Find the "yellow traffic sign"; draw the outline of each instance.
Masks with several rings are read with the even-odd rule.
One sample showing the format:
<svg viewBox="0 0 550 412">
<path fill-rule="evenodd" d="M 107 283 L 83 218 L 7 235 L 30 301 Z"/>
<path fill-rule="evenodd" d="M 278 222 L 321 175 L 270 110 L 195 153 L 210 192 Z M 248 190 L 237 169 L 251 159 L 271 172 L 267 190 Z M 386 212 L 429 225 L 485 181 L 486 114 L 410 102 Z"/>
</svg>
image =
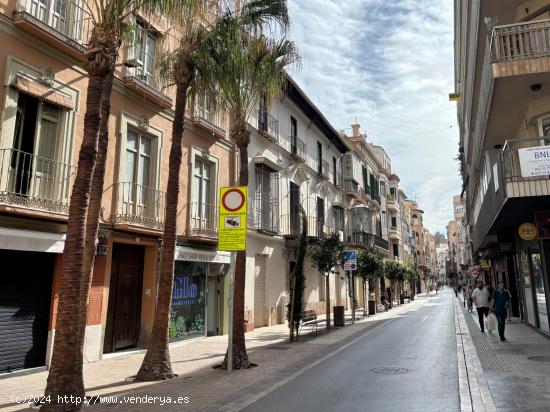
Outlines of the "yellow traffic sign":
<svg viewBox="0 0 550 412">
<path fill-rule="evenodd" d="M 219 226 L 219 233 L 218 250 L 223 251 L 238 251 L 246 249 L 247 219 L 247 186 L 240 187 L 226 187 L 220 188 Z"/>
</svg>

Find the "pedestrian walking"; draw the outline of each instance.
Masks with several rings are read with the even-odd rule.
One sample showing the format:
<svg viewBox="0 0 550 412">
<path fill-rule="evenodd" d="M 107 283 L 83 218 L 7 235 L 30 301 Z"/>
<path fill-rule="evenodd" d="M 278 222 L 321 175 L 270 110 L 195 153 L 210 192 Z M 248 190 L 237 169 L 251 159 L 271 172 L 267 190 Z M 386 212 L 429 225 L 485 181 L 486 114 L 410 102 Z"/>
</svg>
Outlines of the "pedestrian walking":
<svg viewBox="0 0 550 412">
<path fill-rule="evenodd" d="M 455 297 L 458 297 L 458 289 L 459 288 L 455 287 L 454 288 Z"/>
<path fill-rule="evenodd" d="M 467 300 L 468 300 L 470 295 L 469 290 L 468 284 L 463 287 L 463 306 L 466 307 L 467 305 Z"/>
<path fill-rule="evenodd" d="M 505 329 L 505 322 L 507 315 L 507 311 L 510 304 L 510 295 L 509 291 L 505 289 L 505 285 L 503 281 L 499 283 L 499 288 L 493 292 L 491 303 L 491 307 L 497 319 L 498 325 L 498 330 L 501 341 L 507 341 L 504 335 Z"/>
<path fill-rule="evenodd" d="M 483 287 L 483 281 L 478 281 L 477 287 L 472 293 L 472 299 L 478 313 L 479 322 L 481 333 L 485 333 L 484 321 L 484 317 L 488 315 L 489 311 L 489 293 L 488 289 Z"/>
</svg>

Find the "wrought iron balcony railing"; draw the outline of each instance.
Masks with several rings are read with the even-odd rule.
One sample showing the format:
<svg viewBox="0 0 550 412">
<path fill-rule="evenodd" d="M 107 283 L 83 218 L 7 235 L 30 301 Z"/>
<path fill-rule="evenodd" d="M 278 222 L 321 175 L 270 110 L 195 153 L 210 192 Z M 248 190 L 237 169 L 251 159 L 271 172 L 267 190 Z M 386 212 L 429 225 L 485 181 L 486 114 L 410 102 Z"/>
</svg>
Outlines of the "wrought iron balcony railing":
<svg viewBox="0 0 550 412">
<path fill-rule="evenodd" d="M 194 124 L 198 127 L 200 127 L 209 131 L 214 132 L 220 137 L 223 137 L 225 135 L 226 125 L 226 118 L 220 110 L 215 110 L 211 108 L 207 108 L 198 101 L 195 101 L 191 116 Z"/>
<path fill-rule="evenodd" d="M 322 178 L 328 179 L 330 174 L 329 163 L 325 160 L 322 159 L 318 161 L 317 169 L 318 175 Z"/>
<path fill-rule="evenodd" d="M 257 191 L 252 194 L 252 200 L 249 211 L 249 218 L 248 227 L 251 229 L 257 230 L 273 234 L 279 234 L 279 199 L 270 192 Z"/>
<path fill-rule="evenodd" d="M 492 34 L 492 43 L 491 45 L 493 62 L 502 62 L 521 59 L 525 59 L 550 56 L 550 20 L 543 20 L 531 22 L 519 23 L 494 27 Z"/>
<path fill-rule="evenodd" d="M 357 182 L 351 179 L 346 179 L 344 182 L 344 191 L 349 195 L 354 196 L 359 198 L 362 197 L 364 192 Z"/>
<path fill-rule="evenodd" d="M 82 45 L 86 43 L 90 34 L 93 22 L 91 14 L 83 7 L 83 2 L 76 0 L 18 0 L 14 20 L 19 21 L 24 20 L 39 26 L 47 32 L 54 31 L 56 35 L 61 35 L 65 40 L 73 45 Z"/>
<path fill-rule="evenodd" d="M 286 237 L 297 238 L 300 236 L 302 228 L 301 217 L 298 213 L 293 213 L 289 214 L 286 214 L 282 216 L 281 234 Z M 321 239 L 336 232 L 333 227 L 325 224 L 324 219 L 309 216 L 307 217 L 308 227 L 307 234 L 309 238 Z"/>
<path fill-rule="evenodd" d="M 133 226 L 139 226 L 151 229 L 162 230 L 164 226 L 165 200 L 165 192 L 146 186 L 131 182 L 120 182 L 113 185 L 116 195 L 116 200 L 114 209 L 110 219 L 112 224 L 125 224 Z"/>
<path fill-rule="evenodd" d="M 293 157 L 302 162 L 306 160 L 305 153 L 305 143 L 297 137 L 296 136 L 292 136 L 290 137 L 291 147 L 291 153 Z"/>
<path fill-rule="evenodd" d="M 387 251 L 389 247 L 389 242 L 381 237 L 377 235 L 373 235 L 374 242 L 374 246 L 375 246 Z"/>
<path fill-rule="evenodd" d="M 260 134 L 270 141 L 274 142 L 278 142 L 279 138 L 278 120 L 270 114 L 264 109 L 259 109 L 258 114 L 258 130 Z"/>
<path fill-rule="evenodd" d="M 60 214 L 68 214 L 70 193 L 76 174 L 76 168 L 68 164 L 44 157 L 14 149 L 0 149 L 0 204 L 40 210 Z"/>
<path fill-rule="evenodd" d="M 217 205 L 200 202 L 192 202 L 190 205 L 190 215 L 189 226 L 187 231 L 188 236 L 192 237 L 196 237 L 216 239 L 218 238 L 218 233 L 219 211 Z"/>
<path fill-rule="evenodd" d="M 158 50 L 151 53 L 142 50 L 142 48 L 134 45 L 131 45 L 126 48 L 125 55 L 125 62 L 129 67 L 125 67 L 124 80 L 126 86 L 140 94 L 142 94 L 150 100 L 164 108 L 170 108 L 172 105 L 172 99 L 169 93 L 168 82 L 161 75 L 158 63 Z"/>
</svg>

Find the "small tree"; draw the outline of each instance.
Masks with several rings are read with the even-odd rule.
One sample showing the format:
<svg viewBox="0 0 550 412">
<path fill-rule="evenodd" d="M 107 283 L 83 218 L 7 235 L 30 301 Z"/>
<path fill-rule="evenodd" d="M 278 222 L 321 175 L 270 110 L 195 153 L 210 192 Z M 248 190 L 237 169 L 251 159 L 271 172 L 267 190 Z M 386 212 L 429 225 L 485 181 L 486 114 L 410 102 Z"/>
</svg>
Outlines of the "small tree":
<svg viewBox="0 0 550 412">
<path fill-rule="evenodd" d="M 384 263 L 382 257 L 378 253 L 371 251 L 361 251 L 359 254 L 357 264 L 357 275 L 361 277 L 366 283 L 367 280 L 374 281 L 380 278 L 383 274 L 384 267 Z M 366 294 L 368 298 L 371 288 L 369 285 L 369 289 Z M 363 296 L 363 300 L 366 301 L 365 295 Z M 363 290 L 364 294 L 365 294 L 365 290 Z"/>
<path fill-rule="evenodd" d="M 289 340 L 291 343 L 294 339 L 294 332 L 298 337 L 298 329 L 302 318 L 303 304 L 303 292 L 305 288 L 304 263 L 307 246 L 307 237 L 308 227 L 307 216 L 303 208 L 300 204 L 298 209 L 301 215 L 301 235 L 294 269 L 291 276 L 290 301 L 288 305 L 288 316 L 290 333 Z"/>
<path fill-rule="evenodd" d="M 329 275 L 331 272 L 335 272 L 335 267 L 342 261 L 345 249 L 337 234 L 331 234 L 314 245 L 309 255 L 313 265 L 321 274 L 325 276 L 326 286 L 326 323 L 327 333 L 330 329 L 330 290 Z"/>
<path fill-rule="evenodd" d="M 385 273 L 386 277 L 390 280 L 391 283 L 390 288 L 393 288 L 403 275 L 403 266 L 398 262 L 392 261 L 385 263 Z M 390 307 L 392 303 L 393 302 L 390 302 Z"/>
</svg>

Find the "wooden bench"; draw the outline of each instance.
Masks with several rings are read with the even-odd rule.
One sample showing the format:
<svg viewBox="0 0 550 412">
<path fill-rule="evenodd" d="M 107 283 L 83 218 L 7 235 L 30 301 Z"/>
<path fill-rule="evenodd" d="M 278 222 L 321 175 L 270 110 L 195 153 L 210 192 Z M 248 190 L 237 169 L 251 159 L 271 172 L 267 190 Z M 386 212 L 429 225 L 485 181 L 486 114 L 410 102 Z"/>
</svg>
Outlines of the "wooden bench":
<svg viewBox="0 0 550 412">
<path fill-rule="evenodd" d="M 365 315 L 365 309 L 359 305 L 358 301 L 356 299 L 354 302 L 355 310 L 355 315 L 357 320 L 357 317 L 360 313 L 361 319 L 364 319 Z"/>
<path fill-rule="evenodd" d="M 311 326 L 312 330 L 315 330 L 315 334 L 317 337 L 319 323 L 323 323 L 325 321 L 319 320 L 317 318 L 316 311 L 312 310 L 306 310 L 302 312 L 302 317 L 299 331 L 298 335 L 303 327 L 306 326 Z"/>
</svg>

